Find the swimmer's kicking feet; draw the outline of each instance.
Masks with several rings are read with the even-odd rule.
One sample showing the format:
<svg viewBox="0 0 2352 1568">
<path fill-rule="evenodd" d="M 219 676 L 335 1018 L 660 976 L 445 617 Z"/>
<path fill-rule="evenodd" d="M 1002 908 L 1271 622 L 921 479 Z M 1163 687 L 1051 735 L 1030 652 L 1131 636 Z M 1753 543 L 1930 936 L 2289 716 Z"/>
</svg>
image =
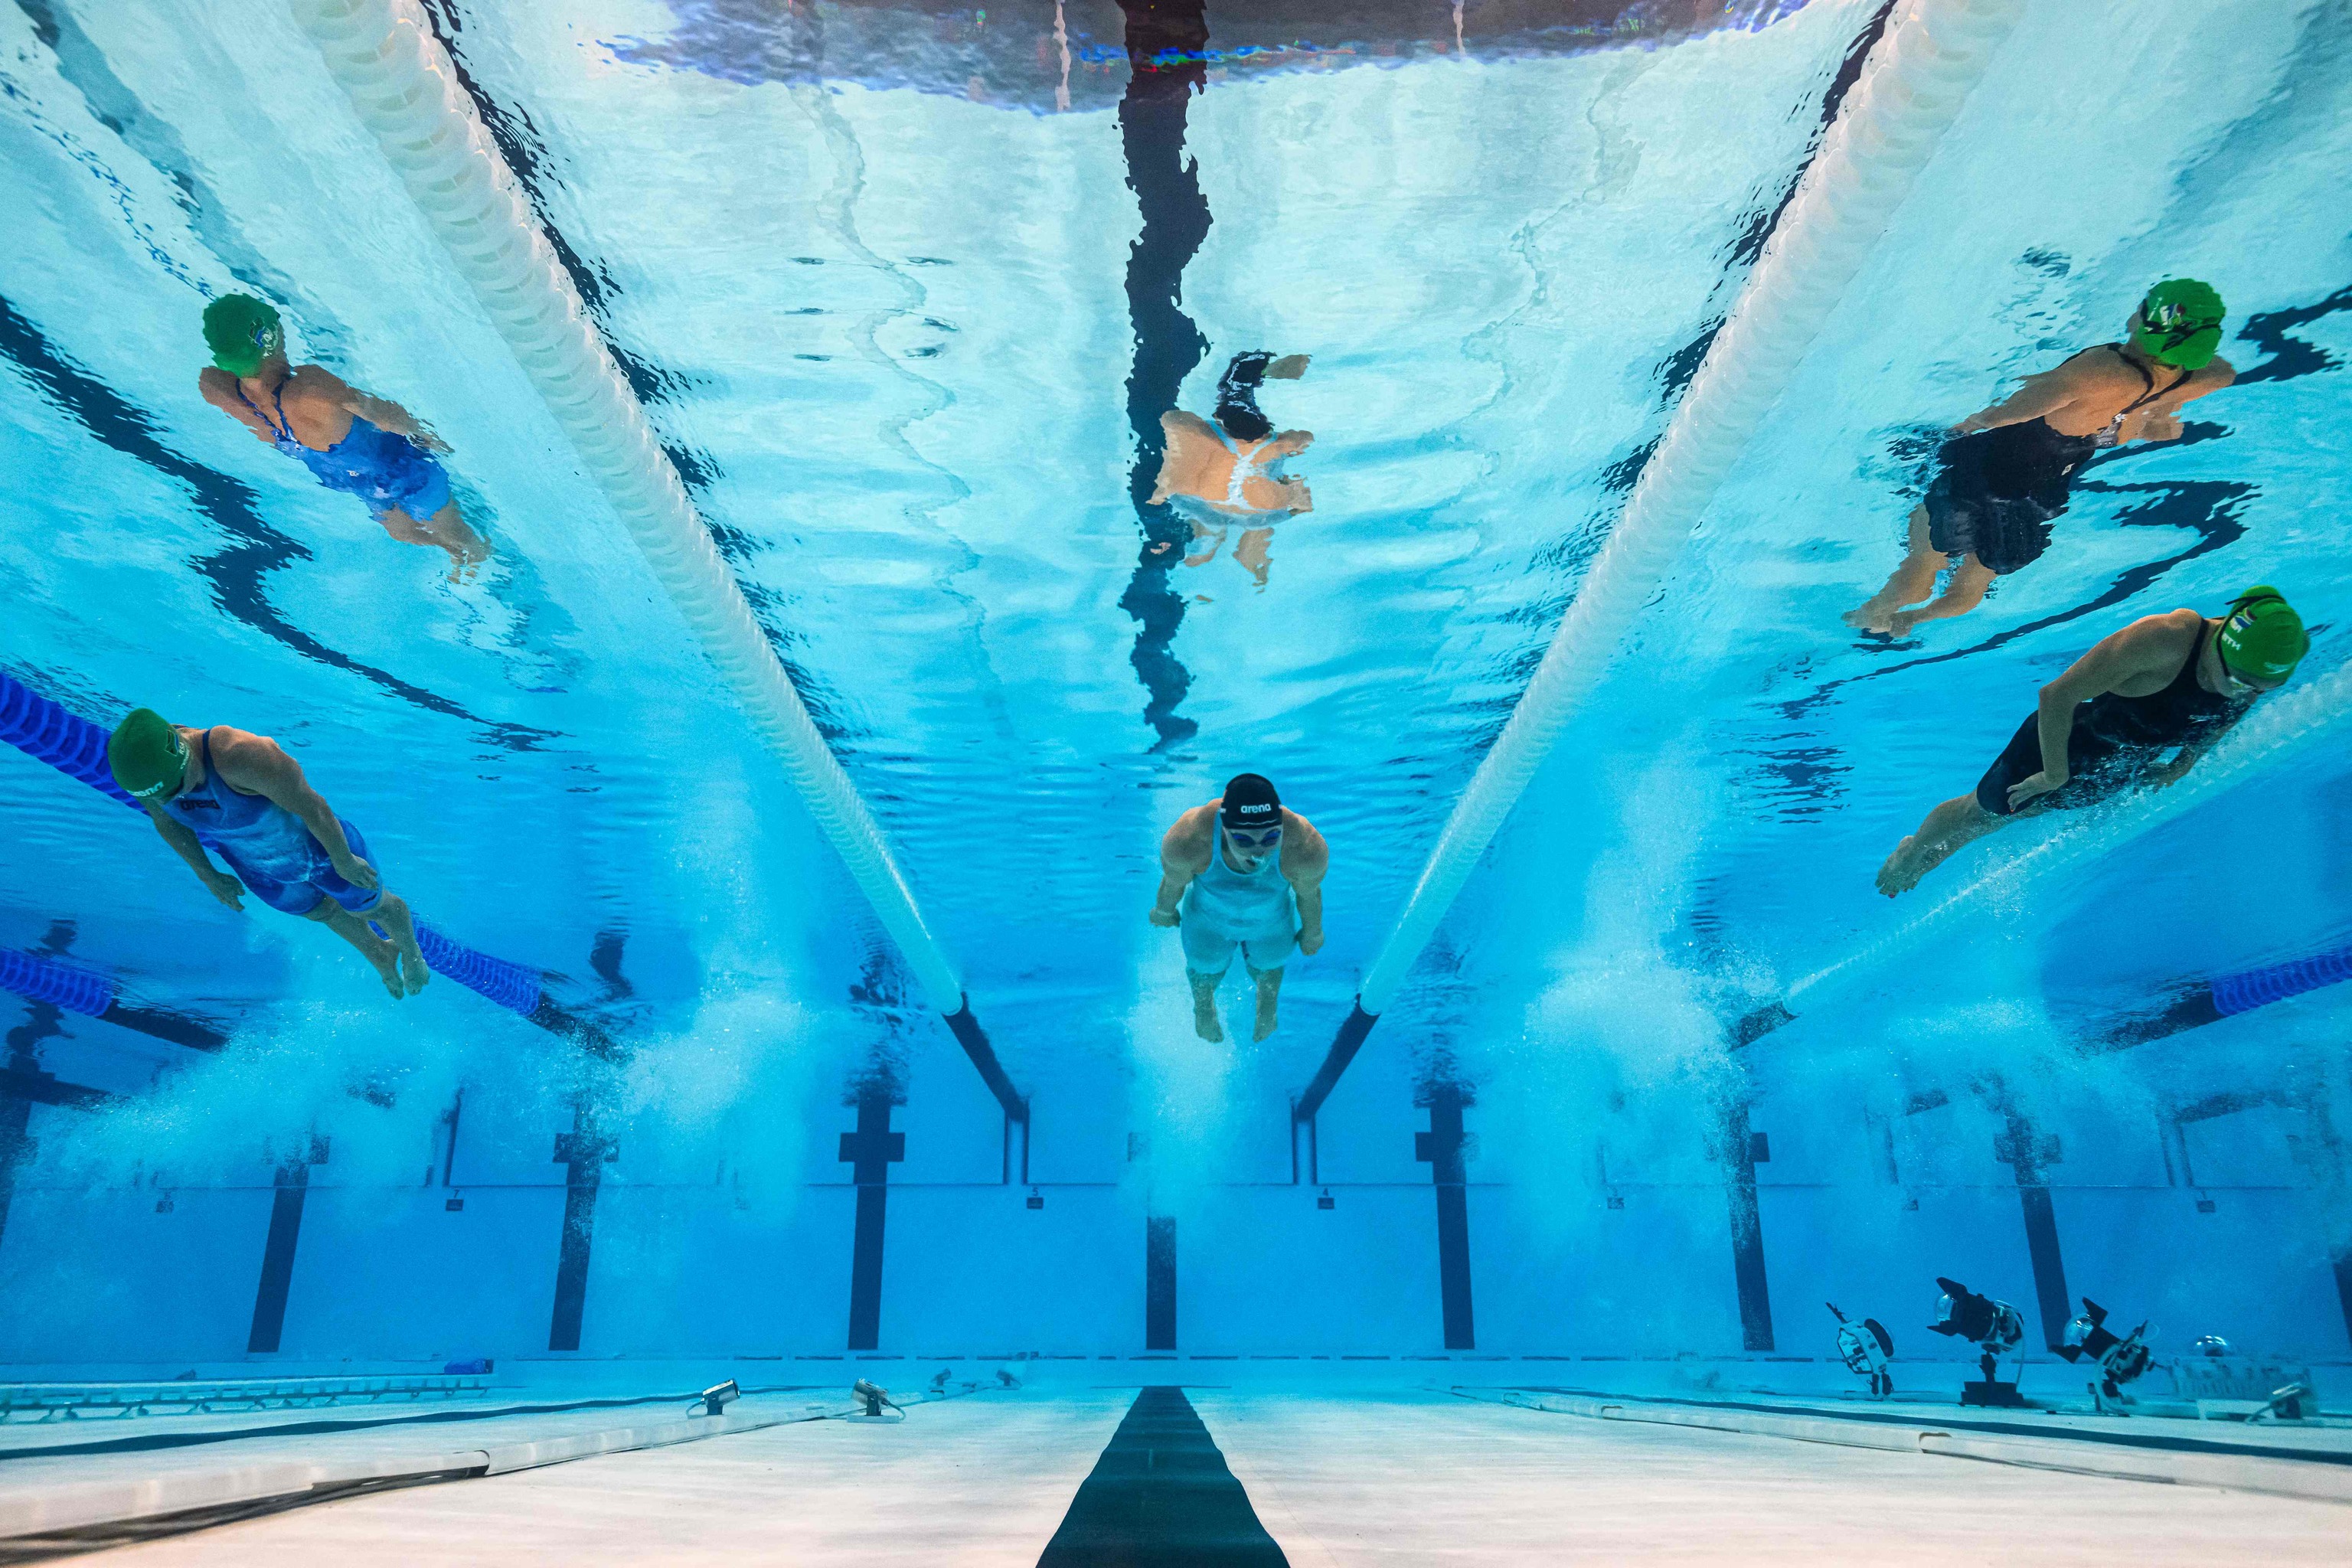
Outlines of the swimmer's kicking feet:
<svg viewBox="0 0 2352 1568">
<path fill-rule="evenodd" d="M 1161 845 L 1162 881 L 1149 918 L 1153 925 L 1178 929 L 1192 994 L 1196 1034 L 1208 1042 L 1223 1040 L 1214 995 L 1238 945 L 1255 986 L 1254 1040 L 1262 1042 L 1275 1033 L 1283 969 L 1293 949 L 1311 956 L 1323 945 L 1321 884 L 1328 866 L 1328 845 L 1307 819 L 1281 805 L 1275 785 L 1260 775 L 1245 773 L 1231 780 L 1221 797 L 1185 812 L 1167 833 Z"/>
<path fill-rule="evenodd" d="M 2257 586 L 2238 596 L 2223 617 L 2206 617 L 2189 608 L 2147 616 L 2102 640 L 2041 691 L 2037 712 L 2026 719 L 1973 792 L 1937 805 L 1914 834 L 1904 838 L 1876 875 L 1877 889 L 1891 899 L 1907 890 L 1958 849 L 2021 815 L 2087 805 L 2135 787 L 2164 787 L 2180 778 L 2259 696 L 2284 683 L 2310 646 L 2301 617 L 2273 587 Z"/>
<path fill-rule="evenodd" d="M 397 404 L 357 391 L 318 364 L 289 365 L 280 315 L 272 305 L 248 295 L 230 294 L 211 301 L 204 314 L 204 330 L 215 363 L 199 374 L 201 395 L 247 427 L 257 438 L 304 464 L 325 488 L 356 495 L 392 538 L 441 549 L 451 557 L 453 581 L 490 555 L 489 546 L 462 517 L 437 455 L 447 446 Z"/>
<path fill-rule="evenodd" d="M 141 803 L 159 833 L 221 903 L 239 910 L 247 890 L 278 910 L 322 922 L 367 958 L 395 999 L 420 992 L 429 977 L 409 909 L 398 895 L 383 889 L 362 836 L 309 785 L 299 764 L 271 739 L 225 726 L 199 729 L 172 725 L 151 710 L 136 709 L 110 736 L 107 759 L 116 783 Z M 207 843 L 235 874 L 224 874 L 206 857 Z M 383 926 L 390 940 L 372 930 L 371 921 Z"/>
</svg>

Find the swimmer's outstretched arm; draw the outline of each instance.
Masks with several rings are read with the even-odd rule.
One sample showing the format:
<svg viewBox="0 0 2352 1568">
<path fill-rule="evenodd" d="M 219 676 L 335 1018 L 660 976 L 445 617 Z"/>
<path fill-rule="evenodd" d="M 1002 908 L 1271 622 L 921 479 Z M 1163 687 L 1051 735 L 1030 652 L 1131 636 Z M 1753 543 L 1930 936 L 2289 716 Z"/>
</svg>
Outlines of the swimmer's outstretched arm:
<svg viewBox="0 0 2352 1568">
<path fill-rule="evenodd" d="M 143 800 L 141 804 L 161 837 L 191 868 L 205 887 L 222 903 L 234 910 L 242 910 L 240 895 L 245 891 L 242 882 L 215 867 L 198 837 L 191 829 L 163 813 L 154 804 Z"/>
<path fill-rule="evenodd" d="M 308 783 L 299 763 L 271 739 L 223 726 L 212 730 L 211 753 L 214 769 L 227 784 L 244 793 L 261 795 L 298 817 L 326 851 L 336 872 L 360 889 L 373 889 L 380 885 L 374 868 L 352 854 L 336 815 L 328 803 Z"/>
<path fill-rule="evenodd" d="M 2028 376 L 2014 395 L 1972 415 L 1952 428 L 1955 435 L 1968 435 L 2019 423 L 2051 414 L 2078 400 L 2095 384 L 2100 376 L 2084 351 L 2052 370 Z"/>
<path fill-rule="evenodd" d="M 390 433 L 404 437 L 423 449 L 435 452 L 448 452 L 449 447 L 426 426 L 396 403 L 358 390 L 322 367 L 306 364 L 297 373 L 306 384 L 305 389 L 328 399 L 340 408 Z"/>
</svg>

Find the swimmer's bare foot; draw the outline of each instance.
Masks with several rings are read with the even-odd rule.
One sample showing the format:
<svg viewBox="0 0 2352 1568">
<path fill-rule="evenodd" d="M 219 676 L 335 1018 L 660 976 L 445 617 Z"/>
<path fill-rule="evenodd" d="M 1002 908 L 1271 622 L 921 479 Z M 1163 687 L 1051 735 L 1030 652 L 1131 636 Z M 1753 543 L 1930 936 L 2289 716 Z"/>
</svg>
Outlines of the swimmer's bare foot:
<svg viewBox="0 0 2352 1568">
<path fill-rule="evenodd" d="M 1253 1041 L 1263 1042 L 1275 1033 L 1278 1025 L 1277 1005 L 1283 971 L 1279 968 L 1255 973 L 1255 1013 Z"/>
<path fill-rule="evenodd" d="M 1844 624 L 1857 630 L 1871 634 L 1884 636 L 1889 633 L 1893 612 L 1877 599 L 1874 599 L 1841 616 Z"/>
<path fill-rule="evenodd" d="M 1280 357 L 1269 363 L 1264 374 L 1268 379 L 1297 379 L 1303 376 L 1311 362 L 1311 356 L 1305 354 L 1287 354 Z"/>
<path fill-rule="evenodd" d="M 1887 617 L 1885 635 L 1897 640 L 1909 637 L 1922 617 L 1916 611 L 1899 611 Z"/>
<path fill-rule="evenodd" d="M 1905 837 L 1881 868 L 1876 878 L 1877 891 L 1891 899 L 1913 889 L 1933 864 L 1920 849 L 1917 836 Z"/>
<path fill-rule="evenodd" d="M 1253 1042 L 1264 1042 L 1276 1032 L 1278 1025 L 1277 1005 L 1277 995 L 1275 992 L 1262 989 L 1257 994 L 1255 1024 L 1253 1033 Z"/>
<path fill-rule="evenodd" d="M 378 973 L 389 994 L 395 1000 L 404 999 L 407 994 L 404 987 L 397 963 L 397 952 L 391 943 L 380 940 L 373 945 L 360 950 Z"/>
<path fill-rule="evenodd" d="M 391 937 L 390 948 L 396 953 L 405 994 L 413 995 L 424 989 L 431 974 L 418 943 L 413 918 L 404 901 L 396 895 L 386 892 L 370 917 L 381 923 Z"/>
<path fill-rule="evenodd" d="M 1194 1021 L 1196 1035 L 1208 1043 L 1223 1043 L 1224 1037 L 1218 1013 L 1213 992 L 1203 992 L 1196 990 Z"/>
</svg>

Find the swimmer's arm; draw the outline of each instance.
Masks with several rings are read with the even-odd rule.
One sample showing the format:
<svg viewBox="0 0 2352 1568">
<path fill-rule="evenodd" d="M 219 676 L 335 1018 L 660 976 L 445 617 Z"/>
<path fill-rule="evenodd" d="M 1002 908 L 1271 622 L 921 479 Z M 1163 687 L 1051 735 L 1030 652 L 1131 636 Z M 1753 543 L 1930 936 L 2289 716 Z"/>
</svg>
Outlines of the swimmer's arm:
<svg viewBox="0 0 2352 1568">
<path fill-rule="evenodd" d="M 328 855 L 336 871 L 359 887 L 375 887 L 374 871 L 352 854 L 334 811 L 320 794 L 310 785 L 299 763 L 272 740 L 224 727 L 215 727 L 211 747 L 214 768 L 226 784 L 244 793 L 261 795 L 298 817 Z"/>
<path fill-rule="evenodd" d="M 2124 437 L 2125 442 L 2135 440 L 2154 444 L 2178 439 L 2185 433 L 2178 414 L 2185 404 L 2232 384 L 2235 379 L 2234 368 L 2218 357 L 2200 369 L 2176 393 L 2135 418 L 2136 427 Z"/>
<path fill-rule="evenodd" d="M 2099 374 L 2082 363 L 2083 355 L 2078 355 L 2053 370 L 2027 377 L 2019 390 L 2008 398 L 1978 412 L 1953 427 L 1954 435 L 1969 435 L 2047 416 L 2078 400 L 2096 381 Z"/>
<path fill-rule="evenodd" d="M 398 404 L 358 390 L 319 366 L 304 366 L 299 374 L 309 384 L 306 389 L 322 396 L 345 412 L 366 420 L 387 432 L 405 438 L 426 451 L 446 452 L 450 448 L 434 433 Z"/>
<path fill-rule="evenodd" d="M 1162 879 L 1150 916 L 1155 924 L 1173 924 L 1177 919 L 1179 900 L 1189 883 L 1207 868 L 1213 846 L 1213 834 L 1204 836 L 1193 812 L 1188 812 L 1164 836 L 1160 852 Z"/>
<path fill-rule="evenodd" d="M 207 889 L 233 907 L 237 907 L 233 893 L 223 893 L 220 884 L 225 882 L 240 892 L 243 887 L 233 878 L 219 870 L 211 861 L 201 841 L 189 827 L 166 815 L 151 803 L 142 802 L 142 805 L 160 836 L 195 874 Z"/>
<path fill-rule="evenodd" d="M 1294 889 L 1299 918 L 1297 941 L 1301 952 L 1312 956 L 1324 943 L 1322 882 L 1328 870 L 1328 845 L 1309 824 L 1291 814 L 1297 829 L 1297 843 L 1285 852 L 1282 863 L 1285 876 Z"/>
<path fill-rule="evenodd" d="M 235 418 L 261 440 L 274 443 L 275 434 L 242 395 L 235 379 L 216 367 L 206 367 L 199 373 L 200 394 L 206 402 Z"/>
<path fill-rule="evenodd" d="M 2038 729 L 2042 763 L 2041 772 L 2011 786 L 2009 796 L 2013 806 L 2061 787 L 2072 777 L 2068 751 L 2077 705 L 2142 678 L 2177 667 L 2180 655 L 2176 614 L 2146 617 L 2100 641 L 2061 675 L 2040 689 Z"/>
</svg>

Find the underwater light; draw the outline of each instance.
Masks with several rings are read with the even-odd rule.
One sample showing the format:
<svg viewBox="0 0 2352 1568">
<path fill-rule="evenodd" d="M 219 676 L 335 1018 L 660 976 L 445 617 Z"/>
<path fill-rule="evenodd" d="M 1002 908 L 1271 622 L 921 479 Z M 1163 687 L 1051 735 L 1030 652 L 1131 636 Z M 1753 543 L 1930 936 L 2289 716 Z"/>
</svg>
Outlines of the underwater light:
<svg viewBox="0 0 2352 1568">
<path fill-rule="evenodd" d="M 2013 1382 L 2003 1384 L 1995 1376 L 1999 1359 L 2021 1344 L 2024 1332 L 2021 1316 L 2013 1305 L 1973 1292 L 1957 1280 L 1938 1276 L 1937 1282 L 1944 1293 L 1938 1302 L 1938 1321 L 1927 1326 L 1932 1331 L 1972 1341 L 1979 1346 L 1982 1381 L 1963 1384 L 1960 1404 L 2021 1408 L 2025 1404 Z"/>
<path fill-rule="evenodd" d="M 1876 1319 L 1864 1319 L 1858 1324 L 1849 1320 L 1834 1303 L 1825 1303 L 1841 1326 L 1835 1338 L 1841 1361 L 1852 1371 L 1866 1379 L 1873 1397 L 1886 1398 L 1894 1392 L 1889 1362 L 1894 1348 L 1891 1334 Z"/>
<path fill-rule="evenodd" d="M 2126 1336 L 2118 1336 L 2104 1327 L 2107 1310 L 2086 1297 L 2083 1299 L 2084 1313 L 2070 1321 L 2056 1353 L 2072 1363 L 2089 1358 L 2103 1370 L 2102 1380 L 2092 1387 L 2095 1403 L 2103 1411 L 2109 1401 L 2126 1401 L 2121 1387 L 2146 1373 L 2153 1361 L 2145 1341 L 2152 1327 L 2145 1321 Z"/>
<path fill-rule="evenodd" d="M 866 1379 L 859 1378 L 854 1383 L 852 1394 L 861 1408 L 851 1419 L 876 1420 L 904 1419 L 905 1410 L 892 1400 L 887 1391 Z M 886 1407 L 896 1415 L 885 1415 Z"/>
<path fill-rule="evenodd" d="M 694 1413 L 708 1415 L 717 1415 L 723 1413 L 727 1405 L 740 1399 L 741 1392 L 737 1382 L 730 1379 L 703 1390 L 698 1396 L 699 1408 Z"/>
</svg>

